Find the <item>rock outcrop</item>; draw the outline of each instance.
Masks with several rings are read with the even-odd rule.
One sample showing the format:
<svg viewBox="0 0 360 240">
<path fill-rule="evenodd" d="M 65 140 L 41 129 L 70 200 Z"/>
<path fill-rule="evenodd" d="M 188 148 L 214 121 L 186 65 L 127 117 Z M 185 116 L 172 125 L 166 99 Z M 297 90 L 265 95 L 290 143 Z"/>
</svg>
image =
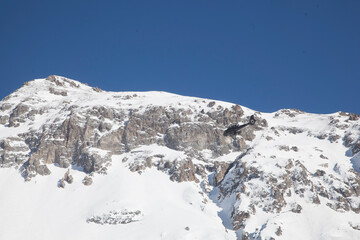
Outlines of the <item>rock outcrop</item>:
<svg viewBox="0 0 360 240">
<path fill-rule="evenodd" d="M 8 101 L 2 101 L 0 108 L 10 114 L 8 115 L 1 113 L 2 125 L 15 129 L 20 126 L 28 126 L 29 130 L 12 137 L 1 140 L 0 157 L 2 166 L 16 164 L 22 166 L 24 178 L 29 179 L 37 174 L 46 175 L 50 173 L 46 165 L 55 163 L 60 167 L 67 168 L 71 165 L 76 165 L 82 167 L 86 173 L 104 171 L 104 165 L 111 160 L 111 155 L 124 153 L 143 145 L 158 144 L 175 150 L 189 152 L 189 156 L 198 155 L 201 150 L 210 150 L 213 156 L 221 156 L 234 151 L 242 151 L 246 149 L 246 141 L 252 141 L 255 137 L 254 133 L 257 129 L 250 127 L 243 132 L 241 137 L 232 141 L 224 137 L 222 133 L 224 128 L 229 124 L 248 120 L 244 116 L 243 109 L 237 105 L 226 107 L 215 103 L 208 104 L 207 110 L 182 107 L 180 102 L 173 107 L 163 106 L 138 106 L 122 108 L 120 100 L 118 107 L 99 104 L 80 106 L 78 101 L 72 101 L 75 94 L 83 94 L 96 97 L 96 95 L 102 93 L 75 81 L 57 76 L 50 76 L 41 82 L 45 95 L 49 93 L 58 95 L 60 104 L 47 105 L 46 100 L 38 96 L 23 96 L 24 100 L 17 104 L 12 103 L 11 99 L 21 97 L 17 94 L 10 95 Z M 181 181 L 186 179 L 195 181 L 196 177 L 192 176 L 185 177 L 181 171 L 173 170 L 174 174 L 180 174 L 171 178 Z M 26 84 L 18 92 L 36 90 L 38 82 L 34 81 Z M 46 119 L 45 123 L 37 128 L 30 127 L 35 123 L 36 118 Z M 136 99 L 140 97 L 136 95 L 120 97 L 125 101 Z M 11 147 L 8 142 L 14 143 L 19 142 L 16 147 Z M 118 97 L 109 94 L 109 98 L 117 99 Z"/>
<path fill-rule="evenodd" d="M 272 114 L 259 113 L 234 104 L 197 98 L 186 97 L 160 92 L 138 93 L 114 93 L 91 87 L 73 80 L 57 76 L 50 76 L 45 79 L 38 79 L 27 83 L 21 88 L 0 102 L 0 167 L 16 167 L 27 182 L 38 175 L 45 176 L 51 174 L 49 164 L 66 169 L 77 168 L 87 174 L 81 182 L 90 188 L 97 174 L 106 174 L 114 155 L 121 155 L 123 164 L 132 172 L 141 174 L 151 167 L 169 175 L 169 179 L 175 182 L 194 182 L 204 194 L 208 194 L 224 211 L 223 216 L 229 218 L 223 222 L 230 222 L 239 237 L 262 240 L 263 232 L 271 218 L 285 213 L 302 214 L 307 204 L 324 206 L 336 212 L 360 213 L 360 156 L 360 122 L 358 115 L 341 112 L 329 115 L 315 115 L 292 109 L 284 109 Z M 93 217 L 87 221 L 102 224 L 122 224 L 134 221 L 140 212 L 113 212 Z M 257 118 L 256 124 L 245 127 L 237 137 L 224 137 L 223 132 L 231 124 L 246 123 L 252 113 Z M 261 213 L 269 218 L 255 229 L 247 225 L 248 221 Z M 57 183 L 62 188 L 74 181 L 69 170 Z M 276 225 L 271 237 L 276 238 L 287 233 L 284 225 Z M 311 123 L 311 118 L 318 122 L 316 129 Z"/>
</svg>

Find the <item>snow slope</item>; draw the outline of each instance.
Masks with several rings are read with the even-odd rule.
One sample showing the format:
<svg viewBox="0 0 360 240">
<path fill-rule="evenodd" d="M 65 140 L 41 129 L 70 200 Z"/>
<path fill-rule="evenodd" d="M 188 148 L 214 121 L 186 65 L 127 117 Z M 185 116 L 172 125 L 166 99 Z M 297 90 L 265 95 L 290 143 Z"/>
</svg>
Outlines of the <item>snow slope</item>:
<svg viewBox="0 0 360 240">
<path fill-rule="evenodd" d="M 74 184 L 68 184 L 64 189 L 57 187 L 58 181 L 64 174 L 66 170 L 55 166 L 51 167 L 52 174 L 47 177 L 38 176 L 30 182 L 25 183 L 22 177 L 13 169 L 0 169 L 0 187 L 2 195 L 0 199 L 0 225 L 3 226 L 0 231 L 0 239 L 45 239 L 125 239 L 234 239 L 234 233 L 226 231 L 217 215 L 218 207 L 208 199 L 206 195 L 200 193 L 196 184 L 190 182 L 178 183 L 170 181 L 167 175 L 154 169 L 149 169 L 141 174 L 131 172 L 121 161 L 123 156 L 116 156 L 107 175 L 99 175 L 91 186 L 84 186 L 81 181 L 85 174 L 76 170 L 71 170 L 74 180 Z M 124 211 L 141 211 L 141 216 L 139 220 L 131 223 L 114 225 L 106 224 L 102 225 L 86 221 L 91 217 L 109 213 L 111 211 Z"/>
</svg>

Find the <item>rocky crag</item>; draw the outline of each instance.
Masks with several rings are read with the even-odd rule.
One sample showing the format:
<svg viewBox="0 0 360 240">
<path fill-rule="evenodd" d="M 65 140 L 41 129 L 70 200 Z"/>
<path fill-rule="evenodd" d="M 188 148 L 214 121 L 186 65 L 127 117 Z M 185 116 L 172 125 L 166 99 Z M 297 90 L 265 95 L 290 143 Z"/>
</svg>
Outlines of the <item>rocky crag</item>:
<svg viewBox="0 0 360 240">
<path fill-rule="evenodd" d="M 45 79 L 38 79 L 28 82 L 0 102 L 0 166 L 4 168 L 17 168 L 27 182 L 40 175 L 45 176 L 51 174 L 48 165 L 69 169 L 59 181 L 58 186 L 63 187 L 72 183 L 71 169 L 79 169 L 88 174 L 83 180 L 84 185 L 91 185 L 98 174 L 106 174 L 112 163 L 112 155 L 123 155 L 122 161 L 132 171 L 140 174 L 150 167 L 169 174 L 169 179 L 176 182 L 191 181 L 198 185 L 200 193 L 223 209 L 220 215 L 226 228 L 235 231 L 239 239 L 285 239 L 290 236 L 288 219 L 294 219 L 307 214 L 312 208 L 355 216 L 360 213 L 360 121 L 358 115 L 341 112 L 325 115 L 310 114 L 296 110 L 283 110 L 273 113 L 260 113 L 235 104 L 199 98 L 187 97 L 161 92 L 108 92 L 61 76 L 50 76 Z M 246 122 L 253 113 L 257 121 L 255 125 L 246 127 L 238 137 L 223 137 L 223 131 L 231 124 Z M 346 222 L 345 230 L 360 237 L 360 222 Z"/>
</svg>

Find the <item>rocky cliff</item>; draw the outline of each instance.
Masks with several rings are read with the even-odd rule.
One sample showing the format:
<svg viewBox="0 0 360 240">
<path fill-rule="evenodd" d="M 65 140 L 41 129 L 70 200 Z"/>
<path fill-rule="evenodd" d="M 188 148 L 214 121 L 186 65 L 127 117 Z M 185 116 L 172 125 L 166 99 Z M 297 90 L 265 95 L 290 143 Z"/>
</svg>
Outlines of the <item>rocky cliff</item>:
<svg viewBox="0 0 360 240">
<path fill-rule="evenodd" d="M 121 160 L 130 171 L 140 174 L 152 168 L 168 174 L 170 180 L 176 182 L 194 182 L 204 196 L 218 205 L 221 209 L 219 216 L 227 229 L 235 231 L 239 239 L 288 239 L 294 235 L 292 221 L 299 220 L 305 222 L 311 211 L 326 212 L 349 219 L 358 218 L 360 210 L 360 121 L 358 115 L 340 112 L 327 115 L 310 114 L 296 110 L 280 110 L 274 113 L 260 113 L 235 104 L 206 99 L 187 97 L 161 92 L 107 92 L 67 78 L 56 76 L 50 76 L 45 79 L 38 79 L 28 82 L 0 102 L 0 167 L 18 169 L 25 181 L 51 174 L 50 166 L 67 169 L 66 173 L 59 181 L 58 186 L 63 188 L 72 183 L 71 171 L 76 168 L 86 173 L 82 184 L 91 185 L 98 175 L 106 175 L 113 162 L 113 156 L 121 156 Z M 253 113 L 257 121 L 255 125 L 244 128 L 238 137 L 224 137 L 223 132 L 230 124 L 245 123 Z M 349 220 L 338 225 L 352 236 L 360 237 L 360 221 Z M 326 232 L 322 235 L 331 239 L 332 233 Z"/>
</svg>

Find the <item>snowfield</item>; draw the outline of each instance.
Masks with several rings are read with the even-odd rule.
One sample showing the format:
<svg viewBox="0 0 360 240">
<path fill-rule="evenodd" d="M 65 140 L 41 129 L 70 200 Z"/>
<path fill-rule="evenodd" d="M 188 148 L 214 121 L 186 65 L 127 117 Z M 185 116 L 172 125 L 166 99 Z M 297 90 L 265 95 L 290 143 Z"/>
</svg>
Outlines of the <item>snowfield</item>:
<svg viewBox="0 0 360 240">
<path fill-rule="evenodd" d="M 0 238 L 9 240 L 22 239 L 44 240 L 51 239 L 172 239 L 236 239 L 234 232 L 226 230 L 217 214 L 219 208 L 200 192 L 196 184 L 187 182 L 179 183 L 170 181 L 168 175 L 153 169 L 149 169 L 140 174 L 130 171 L 122 162 L 122 156 L 113 156 L 113 163 L 107 175 L 99 175 L 91 186 L 84 186 L 81 182 L 85 175 L 84 173 L 76 170 L 71 170 L 74 180 L 74 184 L 69 184 L 64 188 L 57 188 L 58 181 L 64 174 L 66 170 L 55 166 L 51 167 L 52 174 L 47 177 L 38 176 L 30 182 L 25 183 L 23 179 L 15 169 L 0 169 L 0 187 L 2 194 L 0 201 L 0 225 L 3 226 L 0 231 Z M 101 225 L 86 221 L 90 217 L 111 212 L 126 210 L 132 211 L 140 211 L 143 215 L 141 219 L 127 224 L 112 225 L 108 224 Z"/>
</svg>

